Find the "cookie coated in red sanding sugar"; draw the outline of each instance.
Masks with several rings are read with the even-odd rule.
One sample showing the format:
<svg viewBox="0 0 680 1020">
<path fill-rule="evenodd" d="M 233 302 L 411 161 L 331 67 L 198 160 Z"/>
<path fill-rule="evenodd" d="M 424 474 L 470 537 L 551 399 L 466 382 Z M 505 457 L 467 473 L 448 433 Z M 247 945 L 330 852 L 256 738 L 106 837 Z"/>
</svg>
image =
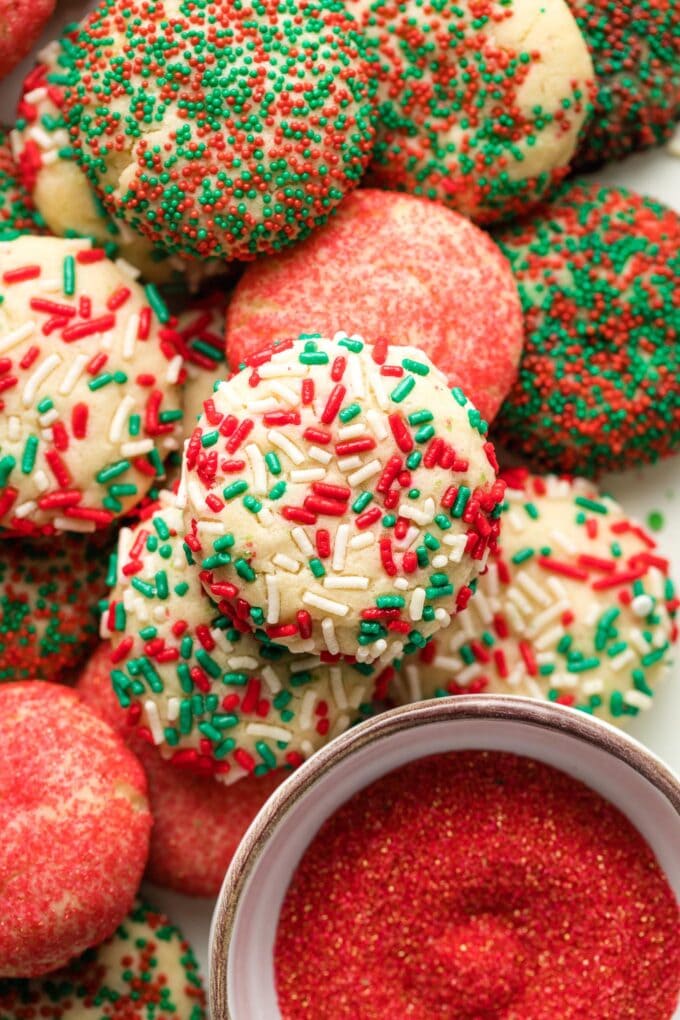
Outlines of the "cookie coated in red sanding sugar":
<svg viewBox="0 0 680 1020">
<path fill-rule="evenodd" d="M 73 957 L 110 936 L 130 910 L 140 883 L 147 856 L 151 817 L 146 800 L 146 782 L 142 768 L 120 737 L 85 705 L 74 691 L 49 683 L 30 681 L 0 686 L 0 715 L 3 721 L 3 745 L 0 760 L 0 977 L 37 977 L 65 964 Z"/>
<path fill-rule="evenodd" d="M 23 58 L 35 43 L 55 8 L 55 0 L 0 0 L 0 79 L 8 74 Z"/>
<path fill-rule="evenodd" d="M 280 769 L 263 776 L 246 776 L 228 787 L 208 776 L 198 775 L 179 768 L 162 758 L 158 750 L 132 732 L 127 724 L 127 714 L 120 706 L 110 681 L 111 649 L 108 642 L 99 646 L 83 671 L 77 683 L 78 693 L 87 705 L 121 733 L 142 764 L 147 776 L 153 824 L 146 878 L 157 885 L 188 895 L 209 897 L 217 895 L 232 858 L 244 833 L 266 800 L 290 773 Z"/>
<path fill-rule="evenodd" d="M 419 347 L 448 378 L 450 384 L 461 387 L 486 420 L 492 420 L 515 378 L 524 338 L 520 301 L 509 265 L 490 237 L 463 217 L 429 200 L 373 189 L 362 189 L 348 196 L 333 219 L 310 238 L 285 254 L 259 260 L 247 269 L 236 288 L 227 314 L 227 357 L 234 370 L 246 356 L 276 340 L 287 339 L 312 331 L 331 336 L 339 330 L 361 335 L 369 344 L 388 336 L 391 343 Z"/>
</svg>

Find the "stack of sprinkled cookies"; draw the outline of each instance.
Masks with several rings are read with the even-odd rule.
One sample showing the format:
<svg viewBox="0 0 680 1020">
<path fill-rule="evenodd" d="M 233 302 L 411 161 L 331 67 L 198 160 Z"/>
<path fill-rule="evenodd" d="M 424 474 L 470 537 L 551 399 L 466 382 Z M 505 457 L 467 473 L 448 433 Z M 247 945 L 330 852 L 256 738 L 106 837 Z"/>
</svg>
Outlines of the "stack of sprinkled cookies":
<svg viewBox="0 0 680 1020">
<path fill-rule="evenodd" d="M 194 955 L 178 930 L 139 896 L 142 879 L 190 896 L 214 896 L 250 822 L 290 773 L 338 736 L 385 706 L 466 693 L 525 695 L 623 724 L 649 708 L 674 655 L 679 607 L 669 562 L 648 532 L 591 479 L 668 457 L 680 450 L 680 217 L 657 202 L 569 174 L 665 141 L 680 116 L 680 17 L 671 2 L 617 5 L 608 0 L 103 0 L 40 50 L 22 82 L 15 123 L 0 131 L 0 717 L 0 1019 L 205 1020 L 205 1000 Z M 0 77 L 32 46 L 53 0 L 39 0 L 29 15 L 0 2 Z M 504 453 L 531 467 L 499 468 L 495 442 Z"/>
<path fill-rule="evenodd" d="M 314 337 L 276 344 L 248 358 L 243 371 L 215 384 L 211 325 L 220 318 L 221 303 L 213 299 L 194 309 L 174 330 L 201 370 L 187 386 L 189 414 L 179 491 L 167 491 L 134 522 L 122 529 L 110 574 L 113 589 L 102 618 L 102 644 L 77 684 L 85 701 L 117 730 L 145 765 L 155 825 L 148 872 L 155 880 L 185 892 L 214 894 L 239 838 L 257 809 L 290 769 L 372 710 L 375 699 L 386 697 L 395 659 L 418 650 L 470 600 L 476 578 L 496 546 L 503 487 L 481 415 L 418 350 L 381 343 L 371 346 L 341 333 L 331 340 Z M 176 807 L 191 804 L 197 841 L 177 822 Z M 195 398 L 203 381 L 203 407 Z"/>
<path fill-rule="evenodd" d="M 372 347 L 341 334 L 334 340 L 310 339 L 276 345 L 251 358 L 245 369 L 217 387 L 186 444 L 180 492 L 135 529 L 122 532 L 118 553 L 117 584 L 104 617 L 104 632 L 113 639 L 113 684 L 121 702 L 171 760 L 232 781 L 247 772 L 263 773 L 281 765 L 294 765 L 366 710 L 383 666 L 423 645 L 471 597 L 471 585 L 495 545 L 503 486 L 496 481 L 495 458 L 479 414 L 418 351 L 383 344 Z"/>
</svg>

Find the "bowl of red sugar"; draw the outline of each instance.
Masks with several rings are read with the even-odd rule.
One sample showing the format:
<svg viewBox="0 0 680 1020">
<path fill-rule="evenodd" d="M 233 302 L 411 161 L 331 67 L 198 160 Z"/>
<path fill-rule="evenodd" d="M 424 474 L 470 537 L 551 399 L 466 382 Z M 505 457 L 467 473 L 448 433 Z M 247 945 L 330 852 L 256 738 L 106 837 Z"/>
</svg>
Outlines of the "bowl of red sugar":
<svg viewBox="0 0 680 1020">
<path fill-rule="evenodd" d="M 576 1020 L 679 1020 L 680 1008 L 680 781 L 658 758 L 620 731 L 571 709 L 515 697 L 473 696 L 425 702 L 385 713 L 354 728 L 317 753 L 277 789 L 249 829 L 225 878 L 212 925 L 210 991 L 212 1020 Z"/>
</svg>

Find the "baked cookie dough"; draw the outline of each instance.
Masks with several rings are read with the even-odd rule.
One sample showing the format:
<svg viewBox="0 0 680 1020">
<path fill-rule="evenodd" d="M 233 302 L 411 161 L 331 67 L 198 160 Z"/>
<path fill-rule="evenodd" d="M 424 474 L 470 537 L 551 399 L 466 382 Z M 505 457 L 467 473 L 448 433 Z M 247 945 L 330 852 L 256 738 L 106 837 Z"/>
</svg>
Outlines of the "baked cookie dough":
<svg viewBox="0 0 680 1020">
<path fill-rule="evenodd" d="M 163 472 L 162 458 L 177 445 L 183 358 L 161 334 L 167 310 L 153 284 L 141 288 L 87 241 L 23 236 L 0 246 L 0 527 L 29 535 L 101 529 L 135 505 Z"/>
<path fill-rule="evenodd" d="M 23 182 L 50 231 L 57 236 L 91 238 L 94 244 L 102 246 L 110 259 L 120 261 L 131 275 L 141 274 L 147 281 L 162 283 L 181 280 L 186 277 L 190 284 L 199 282 L 202 277 L 218 270 L 219 264 L 171 256 L 147 238 L 138 234 L 124 223 L 113 218 L 77 163 L 75 149 L 71 144 L 63 111 L 64 89 L 69 80 L 65 55 L 72 47 L 77 33 L 72 25 L 60 40 L 53 41 L 38 54 L 38 63 L 25 80 L 12 136 L 14 153 L 20 167 Z"/>
<path fill-rule="evenodd" d="M 167 504 L 132 530 L 121 530 L 117 563 L 117 583 L 102 619 L 102 635 L 113 643 L 111 680 L 121 706 L 127 709 L 130 724 L 177 767 L 229 783 L 251 775 L 258 777 L 284 765 L 295 766 L 368 712 L 379 676 L 371 666 L 312 655 L 290 656 L 285 649 L 269 641 L 264 631 L 243 634 L 238 619 L 235 627 L 206 594 L 201 583 L 201 567 L 182 540 L 183 516 L 166 492 Z"/>
<path fill-rule="evenodd" d="M 503 484 L 496 482 L 495 456 L 480 415 L 459 390 L 449 390 L 445 378 L 419 350 L 382 343 L 372 346 L 339 333 L 334 340 L 312 339 L 285 342 L 248 358 L 249 367 L 218 387 L 186 446 L 179 500 L 185 507 L 185 540 L 201 567 L 204 586 L 227 616 L 300 653 L 322 653 L 389 662 L 420 645 L 468 599 L 470 581 L 483 567 L 487 549 L 495 543 Z"/>
<path fill-rule="evenodd" d="M 378 119 L 371 173 L 381 186 L 438 200 L 479 222 L 488 223 L 521 215 L 566 174 L 581 131 L 590 112 L 594 81 L 591 59 L 582 36 L 564 0 L 434 0 L 351 0 L 348 6 L 361 25 L 375 61 L 372 71 L 378 82 Z"/>
<path fill-rule="evenodd" d="M 139 900 L 112 937 L 96 949 L 91 949 L 62 969 L 39 980 L 0 980 L 0 1020 L 36 1020 L 43 1017 L 52 1020 L 205 1020 L 205 997 L 193 951 L 180 932 L 167 918 Z"/>
<path fill-rule="evenodd" d="M 530 218 L 497 231 L 496 238 L 514 270 L 524 311 L 526 337 L 518 377 L 494 424 L 497 441 L 543 468 L 589 476 L 651 462 L 680 450 L 680 304 L 677 297 L 680 272 L 680 215 L 657 202 L 622 189 L 578 179 L 565 185 L 551 202 Z"/>
<path fill-rule="evenodd" d="M 258 0 L 257 4 L 210 0 L 198 5 L 175 0 L 151 6 L 142 0 L 106 0 L 84 21 L 69 55 L 65 110 L 80 163 L 111 213 L 168 251 L 202 258 L 244 259 L 294 243 L 324 221 L 346 193 L 356 186 L 372 153 L 374 108 L 365 61 L 353 21 L 336 0 Z"/>
<path fill-rule="evenodd" d="M 459 215 L 433 202 L 392 192 L 361 188 L 347 197 L 333 218 L 303 243 L 280 255 L 259 260 L 247 268 L 236 287 L 227 312 L 227 354 L 234 368 L 261 347 L 314 329 L 331 337 L 339 328 L 358 333 L 371 344 L 383 337 L 421 349 L 446 376 L 451 386 L 461 386 L 486 420 L 491 422 L 514 380 L 523 342 L 523 318 L 517 290 L 509 265 L 487 234 Z"/>
<path fill-rule="evenodd" d="M 108 556 L 114 540 L 104 534 L 101 539 L 84 536 L 61 536 L 57 543 L 52 539 L 0 540 L 0 681 L 41 679 L 59 682 L 73 682 L 75 671 L 98 638 L 98 600 L 107 594 Z"/>
<path fill-rule="evenodd" d="M 19 170 L 13 155 L 9 135 L 5 128 L 0 127 L 0 240 L 11 239 L 22 233 L 41 233 L 45 226 L 20 178 Z"/>
<path fill-rule="evenodd" d="M 528 475 L 518 470 L 510 474 L 498 554 L 492 556 L 468 609 L 404 666 L 391 691 L 400 703 L 439 695 L 482 692 L 524 695 L 559 702 L 599 716 L 619 725 L 653 704 L 653 691 L 668 669 L 677 635 L 676 613 L 678 604 L 667 562 L 652 538 L 609 497 L 601 495 L 591 482 Z"/>
<path fill-rule="evenodd" d="M 66 964 L 72 958 L 112 935 L 133 904 L 146 862 L 151 821 L 146 798 L 146 780 L 141 766 L 117 734 L 82 703 L 76 692 L 60 685 L 32 681 L 0 684 L 0 709 L 4 730 L 0 770 L 0 977 L 37 977 Z"/>
<path fill-rule="evenodd" d="M 567 0 L 591 53 L 597 84 L 594 113 L 579 143 L 574 164 L 579 167 L 595 166 L 607 161 L 620 159 L 635 151 L 658 145 L 669 139 L 680 116 L 680 9 L 674 0 L 645 0 L 635 3 L 612 0 Z"/>
</svg>

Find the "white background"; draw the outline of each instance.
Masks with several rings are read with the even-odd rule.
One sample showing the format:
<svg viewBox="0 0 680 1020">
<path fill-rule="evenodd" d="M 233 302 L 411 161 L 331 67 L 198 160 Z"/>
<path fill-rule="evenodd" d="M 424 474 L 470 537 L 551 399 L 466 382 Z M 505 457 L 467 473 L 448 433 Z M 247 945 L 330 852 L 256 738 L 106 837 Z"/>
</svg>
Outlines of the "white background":
<svg viewBox="0 0 680 1020">
<path fill-rule="evenodd" d="M 680 455 L 653 467 L 610 476 L 603 481 L 602 487 L 611 492 L 631 514 L 646 522 L 648 514 L 653 510 L 662 512 L 665 524 L 657 536 L 664 553 L 674 560 L 674 578 L 680 581 Z M 631 158 L 598 174 L 597 179 L 607 183 L 624 185 L 660 200 L 680 211 L 680 161 L 663 150 Z M 652 711 L 632 721 L 630 732 L 653 750 L 680 773 L 680 741 L 678 734 L 680 719 L 680 654 L 668 683 L 658 692 Z M 213 905 L 211 901 L 192 899 L 155 889 L 149 891 L 154 904 L 167 911 L 171 919 L 182 927 L 187 938 L 191 941 L 206 974 L 209 924 Z M 21 81 L 32 65 L 34 58 L 29 58 L 9 77 L 0 84 L 0 122 L 11 126 Z M 61 26 L 79 17 L 89 5 L 81 0 L 61 0 L 58 10 L 41 40 L 42 45 L 55 37 Z"/>
</svg>

